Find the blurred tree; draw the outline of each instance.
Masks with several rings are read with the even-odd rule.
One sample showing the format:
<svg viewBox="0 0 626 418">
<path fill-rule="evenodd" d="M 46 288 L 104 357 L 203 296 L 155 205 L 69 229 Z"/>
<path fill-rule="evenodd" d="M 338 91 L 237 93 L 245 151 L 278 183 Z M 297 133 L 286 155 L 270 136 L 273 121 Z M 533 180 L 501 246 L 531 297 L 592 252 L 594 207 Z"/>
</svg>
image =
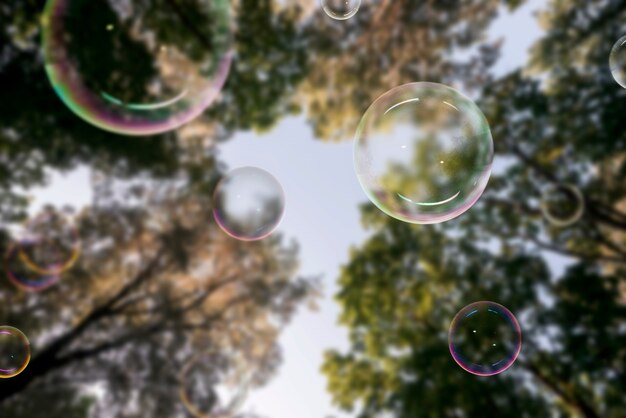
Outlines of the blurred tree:
<svg viewBox="0 0 626 418">
<path fill-rule="evenodd" d="M 554 1 L 549 2 L 539 17 L 546 34 L 535 44 L 528 67 L 486 84 L 480 105 L 491 124 L 499 162 L 481 202 L 461 217 L 441 225 L 423 227 L 405 224 L 386 217 L 371 205 L 363 207 L 363 222 L 375 233 L 365 244 L 354 250 L 340 277 L 341 290 L 336 297 L 343 307 L 341 322 L 350 329 L 351 350 L 347 353 L 328 351 L 323 368 L 335 401 L 342 409 L 357 410 L 359 417 L 619 417 L 626 416 L 626 205 L 625 172 L 626 120 L 621 113 L 626 101 L 626 91 L 613 81 L 608 66 L 609 50 L 625 30 L 626 1 Z M 469 374 L 457 366 L 447 348 L 447 330 L 456 311 L 476 300 L 493 300 L 510 308 L 520 320 L 523 332 L 523 352 L 512 368 L 500 375 L 483 379 Z M 574 225 L 561 229 L 543 219 L 540 209 L 540 195 L 547 184 L 571 183 L 581 190 L 585 205 L 584 217 Z"/>
<path fill-rule="evenodd" d="M 179 376 L 184 365 L 195 354 L 207 351 L 219 353 L 225 365 L 238 371 L 256 386 L 265 382 L 277 367 L 281 356 L 275 343 L 277 336 L 300 302 L 314 295 L 315 283 L 309 279 L 295 278 L 297 247 L 282 245 L 278 236 L 254 243 L 243 243 L 228 237 L 211 221 L 211 195 L 162 183 L 158 185 L 140 179 L 127 185 L 104 182 L 98 185 L 98 203 L 76 215 L 83 252 L 77 265 L 63 274 L 62 282 L 42 293 L 22 293 L 2 281 L 0 322 L 13 324 L 26 331 L 31 341 L 34 356 L 26 371 L 14 378 L 0 381 L 0 412 L 2 416 L 39 416 L 44 409 L 47 416 L 66 416 L 68 408 L 87 410 L 93 404 L 92 414 L 103 417 L 186 416 L 179 395 Z"/>
</svg>

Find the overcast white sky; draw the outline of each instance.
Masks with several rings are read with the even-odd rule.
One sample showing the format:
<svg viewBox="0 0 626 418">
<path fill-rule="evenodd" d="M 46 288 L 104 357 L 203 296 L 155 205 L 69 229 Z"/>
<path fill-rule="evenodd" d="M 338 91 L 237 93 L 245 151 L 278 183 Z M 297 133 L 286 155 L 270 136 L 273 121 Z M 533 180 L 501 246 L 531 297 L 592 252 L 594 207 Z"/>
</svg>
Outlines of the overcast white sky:
<svg viewBox="0 0 626 418">
<path fill-rule="evenodd" d="M 303 418 L 350 417 L 337 411 L 331 406 L 330 397 L 325 391 L 326 381 L 320 373 L 323 351 L 329 348 L 344 350 L 348 347 L 346 330 L 336 325 L 340 307 L 333 301 L 340 266 L 347 261 L 349 247 L 363 241 L 366 235 L 360 226 L 358 205 L 366 199 L 353 172 L 351 141 L 330 144 L 316 140 L 302 117 L 291 117 L 281 121 L 275 129 L 262 136 L 252 133 L 242 133 L 220 146 L 220 159 L 232 168 L 248 165 L 258 166 L 272 172 L 284 187 L 286 198 L 286 213 L 279 229 L 288 239 L 295 238 L 301 245 L 301 274 L 322 275 L 325 295 L 317 312 L 302 310 L 279 339 L 284 351 L 284 361 L 275 379 L 267 386 L 253 393 L 245 406 L 269 418 Z M 491 38 L 506 38 L 503 49 L 504 55 L 495 70 L 500 74 L 518 67 L 526 61 L 528 47 L 541 33 L 531 13 L 546 2 L 541 0 L 532 0 L 513 15 L 504 12 L 491 30 Z M 45 203 L 80 205 L 90 204 L 92 195 L 88 169 L 80 168 L 67 175 L 52 174 L 50 186 L 31 191 L 35 199 L 33 211 Z"/>
</svg>

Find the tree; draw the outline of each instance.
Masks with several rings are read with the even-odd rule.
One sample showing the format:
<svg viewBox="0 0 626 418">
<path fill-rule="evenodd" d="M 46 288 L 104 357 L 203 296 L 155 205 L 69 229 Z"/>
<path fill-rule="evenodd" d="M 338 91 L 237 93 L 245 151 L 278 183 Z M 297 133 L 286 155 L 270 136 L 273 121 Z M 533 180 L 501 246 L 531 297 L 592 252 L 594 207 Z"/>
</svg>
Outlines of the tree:
<svg viewBox="0 0 626 418">
<path fill-rule="evenodd" d="M 375 230 L 371 239 L 353 251 L 340 276 L 340 290 L 336 297 L 342 306 L 341 322 L 350 329 L 351 350 L 347 353 L 328 351 L 323 368 L 335 401 L 342 409 L 357 409 L 359 416 L 432 417 L 535 417 L 539 416 L 618 417 L 626 414 L 625 338 L 626 310 L 624 303 L 625 270 L 624 151 L 626 121 L 620 114 L 626 94 L 611 78 L 607 63 L 611 45 L 622 35 L 626 6 L 625 1 L 551 1 L 539 17 L 547 33 L 535 45 L 528 67 L 485 84 L 479 103 L 491 124 L 498 160 L 505 162 L 495 172 L 479 204 L 459 218 L 438 226 L 412 226 L 387 218 L 370 205 L 363 208 L 363 224 Z M 464 306 L 478 300 L 493 300 L 510 308 L 521 321 L 524 345 L 519 359 L 508 372 L 489 378 L 478 378 L 457 367 L 447 349 L 447 331 L 454 314 Z M 576 185 L 584 197 L 585 215 L 574 225 L 565 228 L 553 226 L 541 216 L 540 203 L 543 187 L 564 183 Z M 550 268 L 553 263 L 565 266 Z"/>
<path fill-rule="evenodd" d="M 63 416 L 67 407 L 81 401 L 81 384 L 101 384 L 105 394 L 95 403 L 100 416 L 184 416 L 184 407 L 177 399 L 182 366 L 196 353 L 205 351 L 220 352 L 226 363 L 240 370 L 254 371 L 252 378 L 255 385 L 265 383 L 279 362 L 279 351 L 275 344 L 278 333 L 301 301 L 311 295 L 315 284 L 308 279 L 294 279 L 296 247 L 282 245 L 278 237 L 255 243 L 243 243 L 227 237 L 211 222 L 210 195 L 190 193 L 171 186 L 149 187 L 139 181 L 122 194 L 124 201 L 135 200 L 140 205 L 130 206 L 110 198 L 82 211 L 77 217 L 82 245 L 82 255 L 77 265 L 65 273 L 62 282 L 43 293 L 31 294 L 17 292 L 3 281 L 1 322 L 14 324 L 29 334 L 34 353 L 31 363 L 23 373 L 14 378 L 0 382 L 0 407 L 4 413 L 26 415 L 26 405 L 34 402 L 53 416 Z M 63 399 L 49 398 L 50 393 L 68 393 L 69 388 L 77 392 Z"/>
<path fill-rule="evenodd" d="M 82 243 L 82 256 L 55 287 L 38 294 L 23 293 L 4 280 L 0 281 L 0 323 L 14 324 L 30 336 L 34 356 L 28 368 L 17 377 L 0 382 L 0 416 L 64 417 L 186 416 L 178 396 L 180 368 L 194 353 L 208 351 L 221 353 L 226 367 L 251 372 L 254 387 L 265 383 L 280 364 L 280 351 L 276 344 L 277 335 L 300 303 L 315 295 L 316 285 L 312 279 L 296 277 L 297 244 L 284 244 L 278 235 L 257 243 L 241 243 L 225 236 L 212 221 L 212 192 L 222 171 L 212 152 L 215 144 L 241 129 L 268 129 L 284 112 L 297 110 L 289 100 L 295 83 L 303 77 L 307 64 L 296 8 L 279 6 L 270 0 L 242 0 L 235 5 L 234 32 L 235 63 L 218 102 L 194 122 L 177 131 L 144 138 L 124 138 L 97 129 L 76 117 L 56 96 L 47 79 L 39 50 L 40 16 L 45 0 L 30 0 L 0 4 L 0 19 L 6 23 L 0 30 L 0 84 L 4 85 L 0 107 L 0 215 L 4 222 L 0 231 L 0 251 L 5 252 L 15 237 L 10 232 L 14 224 L 25 219 L 30 187 L 47 183 L 50 171 L 68 171 L 83 165 L 91 170 L 95 202 L 74 215 Z M 152 65 L 133 65 L 135 59 L 144 63 L 156 59 L 141 45 L 128 38 L 121 44 L 102 44 L 100 38 L 92 41 L 123 57 L 115 64 L 130 71 L 138 81 L 152 78 Z M 138 2 L 146 13 L 145 18 L 160 22 L 174 12 L 159 0 Z M 161 36 L 197 51 L 197 39 L 188 32 L 173 33 L 167 26 L 155 23 Z M 106 77 L 95 77 L 105 66 L 89 53 L 80 62 L 97 83 L 106 83 Z M 190 26 L 198 16 L 191 7 L 184 16 Z M 86 17 L 84 22 L 73 22 L 83 30 L 91 29 Z M 121 46 L 131 48 L 136 54 L 124 55 Z M 141 96 L 145 91 L 129 91 L 132 97 Z"/>
</svg>

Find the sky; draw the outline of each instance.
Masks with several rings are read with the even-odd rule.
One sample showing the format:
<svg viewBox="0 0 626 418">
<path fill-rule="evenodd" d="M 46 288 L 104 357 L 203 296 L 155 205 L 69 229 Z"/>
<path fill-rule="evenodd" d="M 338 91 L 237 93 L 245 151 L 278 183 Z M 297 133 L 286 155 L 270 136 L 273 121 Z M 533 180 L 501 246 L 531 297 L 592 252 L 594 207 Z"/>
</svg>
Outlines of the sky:
<svg viewBox="0 0 626 418">
<path fill-rule="evenodd" d="M 324 296 L 318 312 L 301 311 L 279 339 L 285 358 L 278 375 L 269 385 L 253 393 L 246 406 L 270 418 L 304 418 L 349 417 L 354 415 L 339 413 L 331 404 L 330 396 L 326 391 L 326 381 L 320 370 L 324 350 L 331 348 L 346 352 L 348 347 L 347 329 L 338 325 L 340 306 L 332 299 L 338 290 L 336 282 L 342 264 L 347 263 L 350 246 L 363 242 L 367 233 L 361 228 L 358 205 L 368 200 L 359 184 L 353 169 L 351 140 L 338 143 L 325 143 L 315 138 L 303 118 L 290 118 L 284 120 L 271 132 L 262 136 L 248 133 L 238 135 L 220 146 L 220 159 L 232 167 L 255 165 L 272 172 L 283 185 L 286 197 L 286 214 L 278 230 L 287 236 L 296 238 L 301 246 L 302 274 L 323 274 Z M 503 11 L 501 17 L 495 22 L 490 35 L 493 39 L 504 38 L 503 55 L 495 68 L 496 74 L 504 74 L 526 63 L 528 48 L 541 33 L 532 13 L 545 1 L 533 0 L 513 14 Z"/>
<path fill-rule="evenodd" d="M 265 387 L 253 392 L 244 407 L 269 418 L 306 418 L 349 417 L 353 415 L 338 412 L 332 405 L 330 396 L 326 391 L 326 382 L 320 371 L 324 350 L 331 348 L 346 352 L 348 346 L 347 329 L 338 325 L 339 307 L 332 298 L 338 289 L 336 283 L 341 265 L 347 261 L 350 247 L 363 242 L 368 233 L 361 228 L 358 206 L 367 200 L 353 170 L 351 140 L 335 143 L 326 143 L 316 139 L 303 117 L 284 118 L 271 132 L 261 135 L 254 133 L 241 133 L 219 146 L 219 158 L 231 168 L 243 166 L 258 166 L 272 173 L 283 186 L 286 198 L 286 212 L 278 231 L 288 239 L 295 239 L 300 245 L 301 275 L 321 276 L 324 295 L 316 312 L 302 308 L 280 338 L 284 361 L 274 379 Z M 520 66 L 526 61 L 528 48 L 541 33 L 532 12 L 546 2 L 541 0 L 530 0 L 527 4 L 512 15 L 504 10 L 489 33 L 492 39 L 504 38 L 503 55 L 495 68 L 496 74 L 503 74 Z M 29 191 L 34 198 L 31 210 L 34 214 L 44 203 L 69 204 L 78 207 L 91 203 L 92 195 L 89 170 L 84 167 L 67 174 L 51 173 L 49 185 Z"/>
</svg>

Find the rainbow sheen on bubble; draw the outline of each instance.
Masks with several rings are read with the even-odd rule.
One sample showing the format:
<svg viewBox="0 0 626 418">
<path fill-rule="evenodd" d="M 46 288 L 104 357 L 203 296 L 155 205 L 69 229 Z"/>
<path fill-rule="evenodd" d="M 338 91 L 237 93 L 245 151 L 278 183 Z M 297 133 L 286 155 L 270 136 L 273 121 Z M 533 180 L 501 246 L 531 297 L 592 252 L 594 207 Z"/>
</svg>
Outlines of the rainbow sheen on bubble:
<svg viewBox="0 0 626 418">
<path fill-rule="evenodd" d="M 354 16 L 358 11 L 361 5 L 361 0 L 321 0 L 321 4 L 322 8 L 327 15 L 332 18 L 336 20 L 346 20 Z"/>
<path fill-rule="evenodd" d="M 618 84 L 624 88 L 626 88 L 626 35 L 618 40 L 614 45 L 610 53 L 609 60 L 610 69 L 613 77 Z"/>
<path fill-rule="evenodd" d="M 63 214 L 46 208 L 42 213 L 28 221 L 19 235 L 18 240 L 9 246 L 4 257 L 4 265 L 6 276 L 14 285 L 23 290 L 33 292 L 45 290 L 58 282 L 62 274 L 73 266 L 80 256 L 80 243 L 78 231 L 71 220 Z"/>
<path fill-rule="evenodd" d="M 452 356 L 459 366 L 468 372 L 480 376 L 492 376 L 503 372 L 511 367 L 521 352 L 522 338 L 520 325 L 514 315 L 505 307 L 494 302 L 486 301 L 481 301 L 470 304 L 459 311 L 452 321 L 449 331 L 449 349 Z"/>
<path fill-rule="evenodd" d="M 551 184 L 546 187 L 542 191 L 540 207 L 542 213 L 547 221 L 557 227 L 565 227 L 573 225 L 581 218 L 584 213 L 584 198 L 580 190 L 576 186 L 569 184 Z"/>
<path fill-rule="evenodd" d="M 20 242 L 18 246 L 20 260 L 31 270 L 42 274 L 61 273 L 71 268 L 79 258 L 81 245 L 78 232 L 72 220 L 61 213 L 50 210 L 44 210 L 43 212 L 29 221 L 22 232 Z"/>
<path fill-rule="evenodd" d="M 375 100 L 362 117 L 355 136 L 354 151 L 355 170 L 362 188 L 374 204 L 386 214 L 404 222 L 419 224 L 432 224 L 447 221 L 464 213 L 476 203 L 484 191 L 490 176 L 494 152 L 492 138 L 488 122 L 474 102 L 459 92 L 445 85 L 425 82 L 417 82 L 396 87 Z"/>
<path fill-rule="evenodd" d="M 127 135 L 151 135 L 173 130 L 193 120 L 215 101 L 227 77 L 232 59 L 230 24 L 230 3 L 226 0 L 195 0 L 173 1 L 144 0 L 138 1 L 116 0 L 47 0 L 43 17 L 43 51 L 46 71 L 53 88 L 64 103 L 76 114 L 86 121 L 104 130 Z"/>
<path fill-rule="evenodd" d="M 234 238 L 245 241 L 260 240 L 270 235 L 278 226 L 283 216 L 285 204 L 284 192 L 280 184 L 273 175 L 262 169 L 254 167 L 243 167 L 231 171 L 220 181 L 215 190 L 213 215 L 217 223 L 224 232 Z"/>
<path fill-rule="evenodd" d="M 24 262 L 21 254 L 29 252 L 36 252 L 31 249 L 40 245 L 39 242 L 33 242 L 26 241 L 16 243 L 10 246 L 5 254 L 4 261 L 5 275 L 12 284 L 21 289 L 30 292 L 38 292 L 49 288 L 54 285 L 60 280 L 62 265 L 52 264 L 48 264 L 49 271 L 40 271 L 32 269 L 30 265 Z M 56 254 L 51 257 L 56 258 Z"/>
<path fill-rule="evenodd" d="M 249 387 L 249 380 L 241 373 L 226 359 L 218 354 L 208 353 L 203 353 L 194 357 L 185 364 L 182 370 L 180 382 L 180 398 L 187 411 L 196 418 L 225 418 L 233 416 L 241 407 L 247 396 Z"/>
<path fill-rule="evenodd" d="M 0 326 L 0 378 L 11 378 L 16 376 L 23 372 L 29 364 L 31 356 L 30 344 L 28 338 L 19 329 L 9 326 Z"/>
</svg>

